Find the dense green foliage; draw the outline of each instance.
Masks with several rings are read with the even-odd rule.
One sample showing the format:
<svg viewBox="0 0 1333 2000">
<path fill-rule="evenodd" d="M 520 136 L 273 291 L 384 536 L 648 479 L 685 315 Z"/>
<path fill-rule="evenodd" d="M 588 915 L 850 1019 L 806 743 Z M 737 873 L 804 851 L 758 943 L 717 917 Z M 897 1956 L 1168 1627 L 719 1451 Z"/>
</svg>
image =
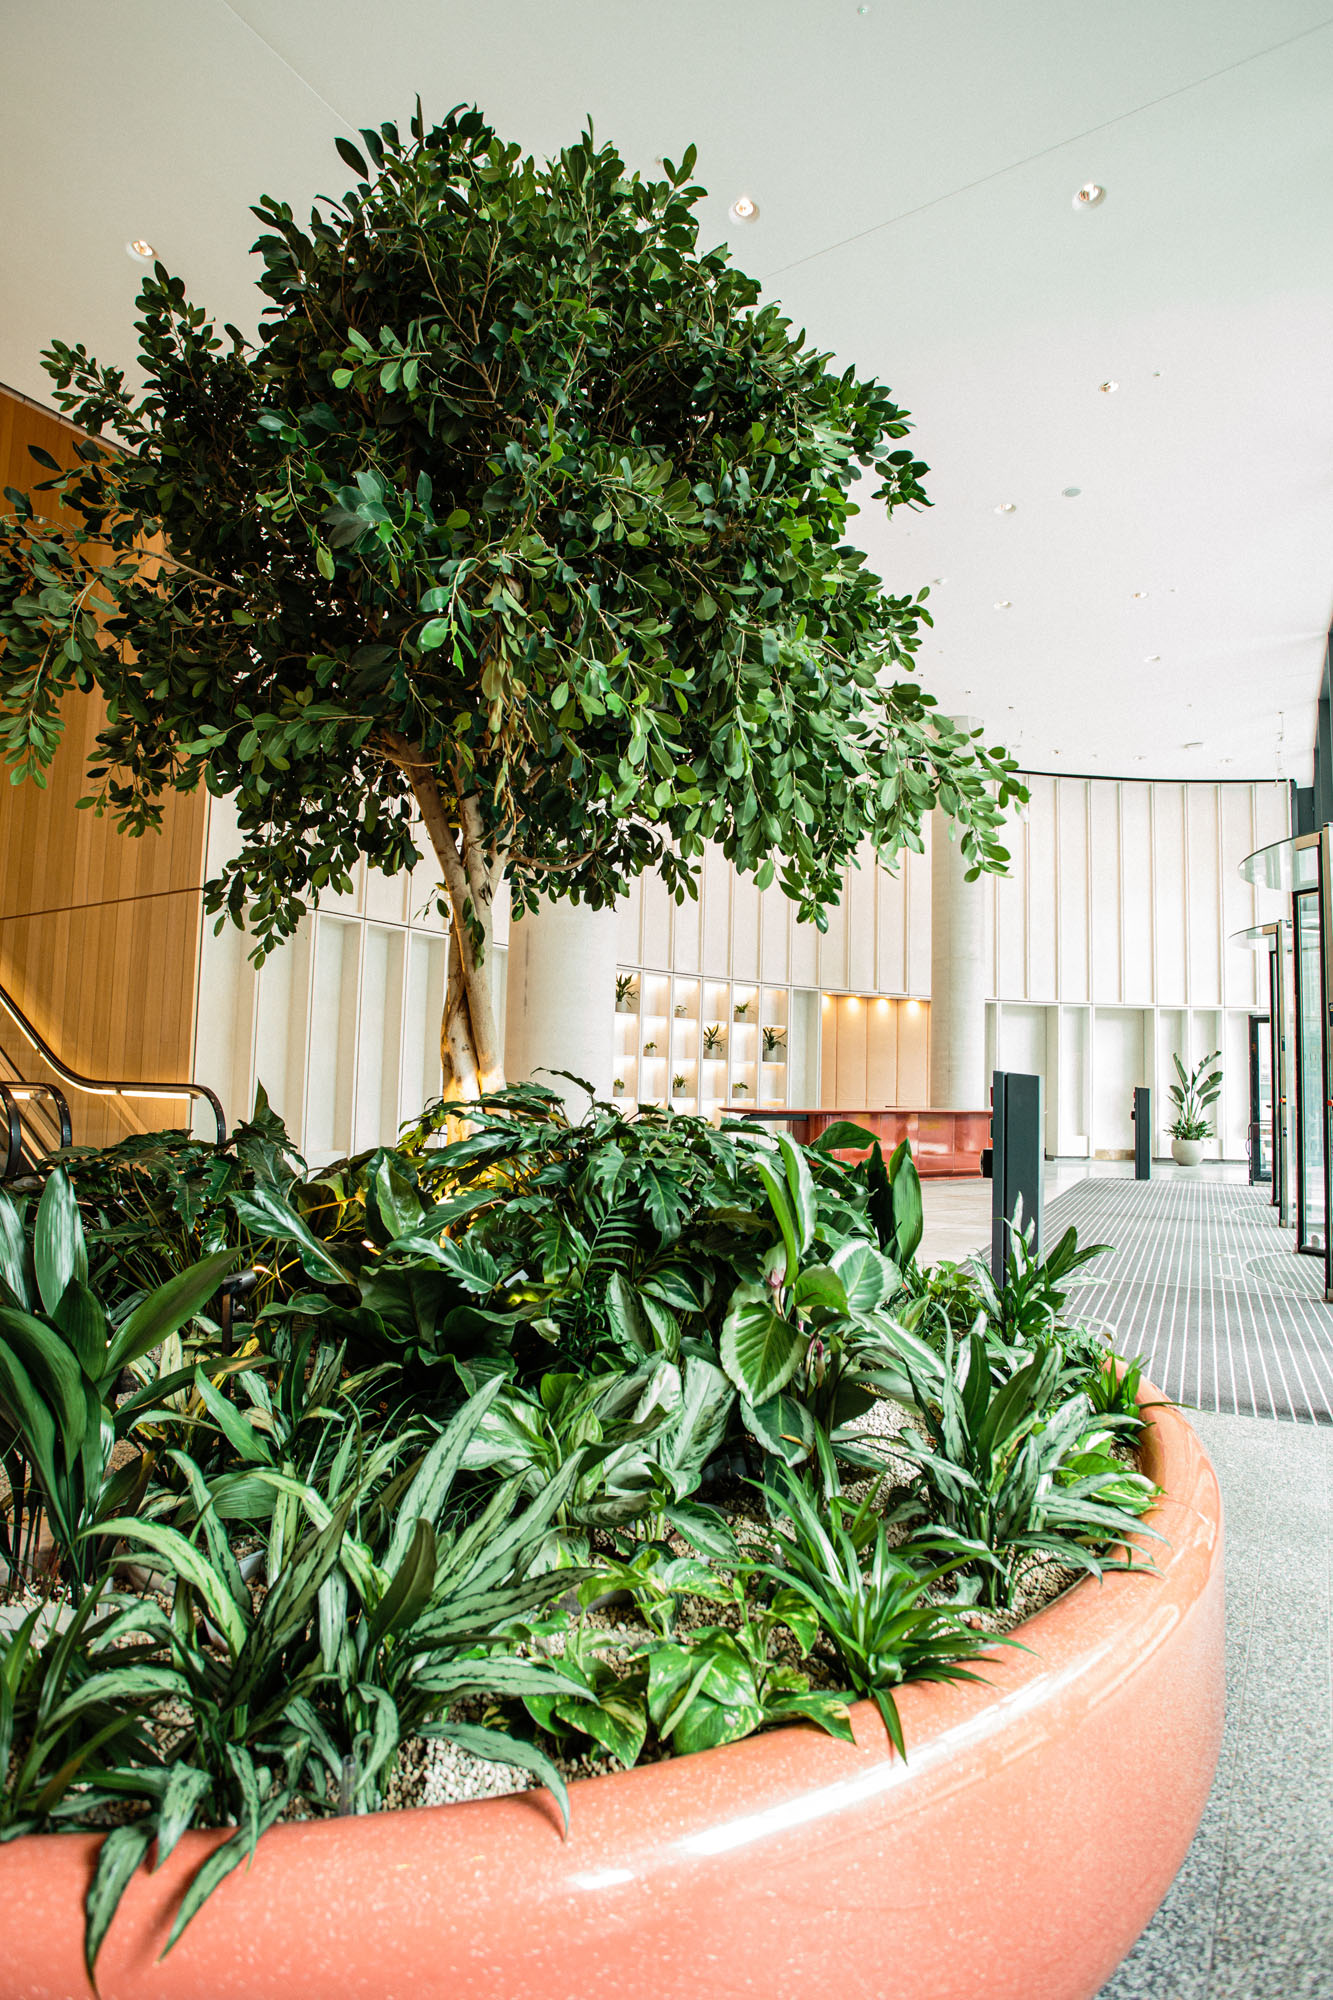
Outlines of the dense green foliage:
<svg viewBox="0 0 1333 2000">
<path fill-rule="evenodd" d="M 95 686 L 110 702 L 90 796 L 135 831 L 157 824 L 164 790 L 204 785 L 235 802 L 244 848 L 208 890 L 210 907 L 248 918 L 260 955 L 293 930 L 313 891 L 344 885 L 358 855 L 389 872 L 414 864 L 417 811 L 438 857 L 456 945 L 445 1070 L 460 1093 L 499 1073 L 493 1021 L 477 962 L 497 869 L 520 902 L 567 892 L 604 905 L 647 865 L 683 896 L 707 840 L 820 922 L 864 841 L 890 862 L 936 804 L 955 819 L 974 867 L 1003 867 L 999 822 L 1019 787 L 1011 759 L 957 732 L 910 677 L 926 595 L 892 597 L 845 538 L 854 487 L 888 510 L 926 500 L 903 413 L 883 384 L 832 368 L 722 250 L 698 251 L 693 154 L 647 181 L 589 135 L 540 166 L 467 111 L 401 137 L 387 125 L 339 148 L 358 182 L 302 225 L 279 199 L 260 200 L 263 315 L 257 342 L 216 327 L 160 265 L 140 293 L 141 394 L 79 347 L 56 342 L 45 358 L 62 407 L 90 436 L 32 497 L 12 490 L 0 531 L 0 754 L 17 774 L 42 772 L 58 741 L 64 691 Z"/>
<path fill-rule="evenodd" d="M 224 1153 L 175 1136 L 63 1157 L 23 1199 L 0 1194 L 0 1443 L 9 1484 L 3 1559 L 51 1598 L 0 1639 L 0 1838 L 74 1826 L 109 1827 L 87 1903 L 90 1964 L 133 1870 L 198 1824 L 231 1829 L 188 1887 L 172 1935 L 279 1817 L 369 1811 L 392 1802 L 403 1745 L 428 1737 L 526 1770 L 566 1801 L 560 1761 L 595 1752 L 611 1766 L 720 1744 L 801 1719 L 846 1737 L 852 1696 L 873 1697 L 901 1752 L 897 1684 L 985 1671 L 976 1604 L 1012 1605 L 1035 1562 L 1100 1572 L 1139 1523 L 1153 1492 L 1120 1447 L 1140 1422 L 1099 1338 L 1066 1318 L 1062 1287 L 1081 1255 L 1068 1239 L 1043 1266 L 1019 1237 L 1002 1292 L 974 1268 L 919 1269 L 920 1192 L 908 1153 L 838 1161 L 857 1135 L 842 1125 L 811 1150 L 753 1128 L 597 1105 L 574 1126 L 552 1092 L 526 1085 L 481 1102 L 468 1137 L 441 1145 L 442 1107 L 388 1147 L 310 1176 L 263 1104 Z M 588 1607 L 624 1592 L 638 1624 L 610 1642 Z M 219 1287 L 239 1261 L 255 1275 L 226 1330 Z"/>
</svg>

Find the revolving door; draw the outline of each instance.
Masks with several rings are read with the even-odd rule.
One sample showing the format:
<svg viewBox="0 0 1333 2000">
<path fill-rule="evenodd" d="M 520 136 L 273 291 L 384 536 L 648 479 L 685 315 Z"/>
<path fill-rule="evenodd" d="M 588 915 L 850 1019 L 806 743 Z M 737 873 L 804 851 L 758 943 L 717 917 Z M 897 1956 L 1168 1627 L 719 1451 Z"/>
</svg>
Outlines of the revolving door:
<svg viewBox="0 0 1333 2000">
<path fill-rule="evenodd" d="M 1275 1178 L 1280 1211 L 1283 1179 L 1293 1186 L 1296 1251 L 1323 1259 L 1325 1299 L 1333 1299 L 1333 1254 L 1328 1223 L 1331 1201 L 1330 1170 L 1333 1165 L 1333 1021 L 1329 1008 L 1330 972 L 1333 967 L 1333 829 L 1328 827 L 1279 842 L 1248 856 L 1239 869 L 1244 879 L 1256 885 L 1284 892 L 1290 897 L 1291 1000 L 1284 993 L 1286 960 L 1285 924 L 1260 926 L 1245 939 L 1262 950 L 1261 937 L 1270 933 L 1270 1015 L 1273 1025 L 1274 1076 L 1290 1081 L 1291 1089 L 1273 1089 L 1275 1104 L 1287 1095 L 1290 1114 L 1285 1123 L 1292 1173 Z M 1291 1029 L 1289 1059 L 1281 1046 L 1289 1008 Z"/>
<path fill-rule="evenodd" d="M 1266 988 L 1268 1013 L 1249 1017 L 1250 1098 L 1251 1108 L 1249 1143 L 1251 1184 L 1268 1184 L 1281 1227 L 1292 1224 L 1294 1161 L 1294 1044 L 1290 1014 L 1291 976 L 1291 925 L 1284 919 L 1235 933 L 1232 942 L 1249 947 L 1262 956 L 1258 980 L 1261 995 Z"/>
</svg>

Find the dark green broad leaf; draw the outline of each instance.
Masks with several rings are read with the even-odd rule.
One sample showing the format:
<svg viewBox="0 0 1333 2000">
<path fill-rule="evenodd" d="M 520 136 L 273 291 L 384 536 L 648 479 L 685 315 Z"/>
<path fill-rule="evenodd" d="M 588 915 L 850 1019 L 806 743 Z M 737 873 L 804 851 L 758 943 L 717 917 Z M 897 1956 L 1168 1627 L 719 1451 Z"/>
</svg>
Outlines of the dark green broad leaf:
<svg viewBox="0 0 1333 2000">
<path fill-rule="evenodd" d="M 810 1456 L 815 1444 L 815 1425 L 808 1409 L 795 1398 L 779 1394 L 757 1404 L 742 1400 L 741 1414 L 747 1428 L 767 1452 L 790 1466 L 798 1466 Z"/>
<path fill-rule="evenodd" d="M 363 181 L 369 180 L 369 171 L 366 161 L 357 147 L 349 139 L 337 134 L 334 142 L 337 150 L 344 161 Z"/>
<path fill-rule="evenodd" d="M 107 1347 L 102 1380 L 113 1380 L 120 1371 L 163 1342 L 204 1309 L 215 1294 L 222 1279 L 238 1261 L 240 1250 L 220 1250 L 175 1275 L 143 1299 L 115 1333 Z"/>
<path fill-rule="evenodd" d="M 77 1202 L 64 1168 L 57 1168 L 49 1177 L 38 1207 L 33 1242 L 33 1256 L 38 1289 L 45 1312 L 53 1317 L 69 1283 L 86 1283 L 88 1270 L 86 1246 Z"/>
</svg>

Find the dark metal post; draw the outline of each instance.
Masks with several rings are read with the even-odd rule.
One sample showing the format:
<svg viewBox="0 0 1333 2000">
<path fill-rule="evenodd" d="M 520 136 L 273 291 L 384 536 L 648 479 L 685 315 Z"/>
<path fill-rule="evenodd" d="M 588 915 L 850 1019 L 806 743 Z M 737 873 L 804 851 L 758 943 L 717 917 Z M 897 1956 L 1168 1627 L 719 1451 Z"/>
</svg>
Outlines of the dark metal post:
<svg viewBox="0 0 1333 2000">
<path fill-rule="evenodd" d="M 992 1113 L 993 1169 L 992 1176 L 992 1271 L 997 1285 L 1004 1284 L 1010 1236 L 1009 1225 L 1020 1214 L 1023 1229 L 1035 1224 L 1034 1254 L 1041 1256 L 1044 1196 L 1044 1094 L 1042 1077 L 1023 1073 L 996 1071 L 993 1076 Z"/>
<path fill-rule="evenodd" d="M 1132 1114 L 1135 1130 L 1135 1180 L 1147 1181 L 1151 1178 L 1152 1143 L 1151 1092 L 1148 1087 L 1140 1086 L 1134 1088 L 1134 1100 Z"/>
</svg>

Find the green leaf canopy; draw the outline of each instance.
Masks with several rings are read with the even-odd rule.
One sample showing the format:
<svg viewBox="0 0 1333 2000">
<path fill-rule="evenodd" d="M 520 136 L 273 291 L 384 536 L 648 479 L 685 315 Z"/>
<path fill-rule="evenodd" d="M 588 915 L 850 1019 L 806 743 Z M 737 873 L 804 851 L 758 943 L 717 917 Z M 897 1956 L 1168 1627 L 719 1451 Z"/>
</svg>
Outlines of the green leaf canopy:
<svg viewBox="0 0 1333 2000">
<path fill-rule="evenodd" d="M 721 250 L 698 251 L 693 149 L 649 181 L 589 133 L 544 165 L 499 140 L 475 109 L 427 126 L 419 111 L 406 141 L 388 124 L 339 147 L 359 182 L 301 224 L 281 200 L 260 200 L 263 317 L 257 341 L 215 327 L 160 264 L 140 292 L 142 392 L 63 341 L 44 356 L 62 407 L 86 433 L 71 467 L 10 500 L 0 531 L 0 754 L 17 776 L 41 772 L 60 738 L 59 700 L 72 687 L 97 688 L 109 704 L 91 798 L 136 833 L 160 822 L 162 793 L 203 784 L 235 803 L 243 847 L 206 891 L 210 908 L 250 922 L 259 958 L 293 930 L 312 894 L 345 886 L 358 855 L 389 873 L 413 865 L 418 814 L 439 859 L 454 938 L 455 1077 L 494 1072 L 498 1059 L 479 967 L 492 882 L 502 868 L 520 905 L 554 893 L 604 905 L 648 866 L 682 899 L 710 840 L 764 886 L 774 878 L 816 924 L 839 894 L 843 868 L 867 839 L 890 862 L 937 804 L 958 821 L 970 864 L 1001 869 L 1000 818 L 1018 787 L 1012 761 L 943 721 L 910 674 L 926 597 L 890 595 L 846 536 L 853 495 L 885 509 L 926 504 L 905 416 L 883 384 L 831 366 Z"/>
</svg>

